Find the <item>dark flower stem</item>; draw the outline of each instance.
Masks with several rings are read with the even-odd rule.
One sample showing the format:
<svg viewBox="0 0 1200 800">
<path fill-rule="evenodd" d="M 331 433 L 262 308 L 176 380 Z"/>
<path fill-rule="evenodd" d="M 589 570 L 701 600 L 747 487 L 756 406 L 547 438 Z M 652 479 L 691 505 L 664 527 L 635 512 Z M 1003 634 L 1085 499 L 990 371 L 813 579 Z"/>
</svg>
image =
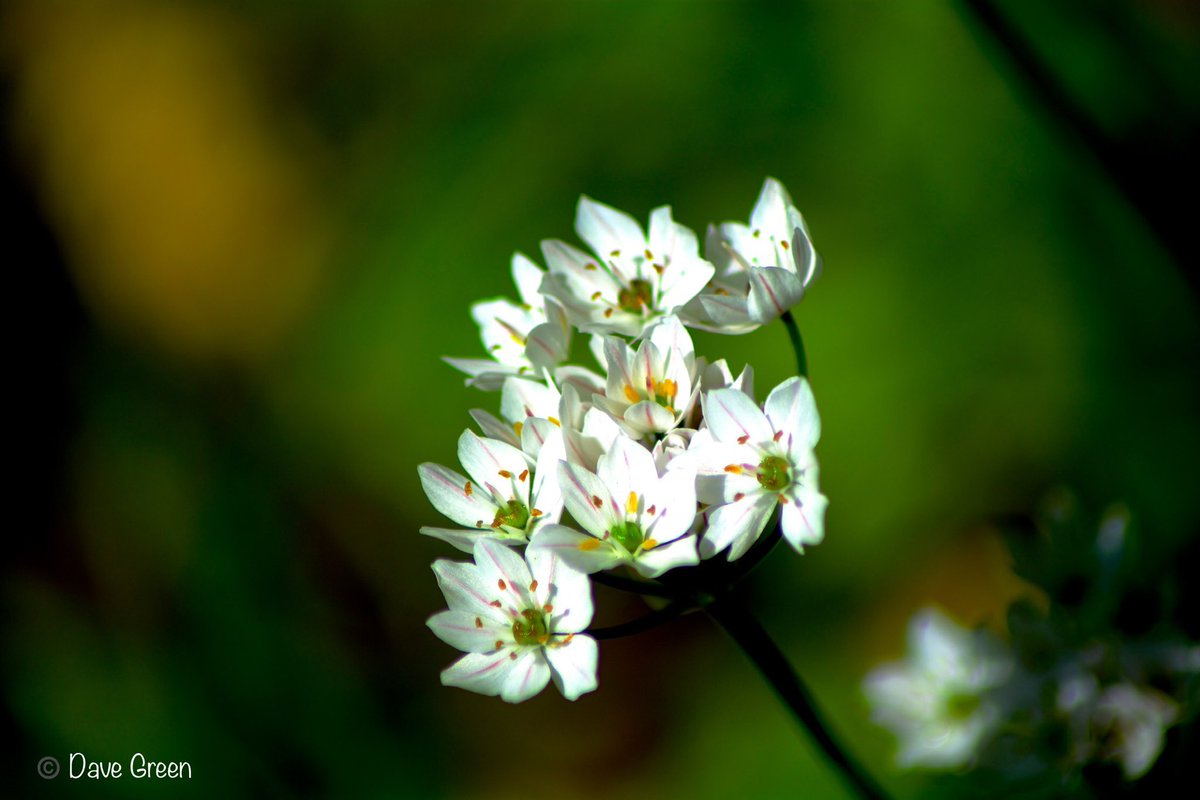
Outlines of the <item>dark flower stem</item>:
<svg viewBox="0 0 1200 800">
<path fill-rule="evenodd" d="M 730 598 L 720 598 L 706 607 L 705 611 L 741 648 L 827 757 L 840 772 L 845 781 L 862 797 L 880 800 L 888 796 L 874 780 L 837 741 L 817 707 L 811 693 L 778 646 L 754 616 Z"/>
<path fill-rule="evenodd" d="M 790 310 L 783 313 L 780 318 L 787 330 L 795 354 L 798 376 L 808 378 L 808 367 L 805 349 L 799 328 Z"/>
</svg>

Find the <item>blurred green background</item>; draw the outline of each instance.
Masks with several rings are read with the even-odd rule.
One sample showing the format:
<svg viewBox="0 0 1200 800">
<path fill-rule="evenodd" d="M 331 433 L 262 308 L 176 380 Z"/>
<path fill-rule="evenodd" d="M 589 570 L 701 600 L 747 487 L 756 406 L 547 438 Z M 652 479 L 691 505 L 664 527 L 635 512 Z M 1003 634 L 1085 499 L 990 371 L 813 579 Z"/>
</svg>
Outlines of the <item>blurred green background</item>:
<svg viewBox="0 0 1200 800">
<path fill-rule="evenodd" d="M 5 723 L 23 744 L 4 755 L 5 784 L 18 796 L 651 797 L 845 797 L 844 789 L 734 647 L 700 617 L 601 647 L 601 689 L 571 705 L 552 692 L 517 707 L 438 686 L 438 671 L 457 656 L 423 626 L 443 604 L 428 564 L 455 551 L 416 532 L 439 521 L 415 478 L 419 461 L 450 463 L 470 407 L 494 408 L 499 398 L 468 389 L 439 356 L 481 353 L 468 304 L 512 291 L 507 264 L 514 249 L 538 258 L 541 238 L 571 238 L 575 200 L 583 192 L 642 218 L 663 202 L 688 226 L 746 217 L 766 174 L 782 179 L 808 220 L 826 272 L 798 309 L 824 425 L 818 454 L 829 505 L 826 542 L 801 558 L 782 551 L 754 578 L 751 601 L 807 677 L 841 733 L 897 794 L 918 792 L 923 778 L 894 772 L 890 736 L 870 725 L 858 681 L 878 661 L 900 655 L 908 615 L 934 600 L 964 622 L 1002 625 L 1001 609 L 1021 588 L 989 519 L 1034 508 L 1047 489 L 1066 484 L 1094 505 L 1123 500 L 1166 554 L 1196 531 L 1200 334 L 1194 281 L 1075 137 L 1054 122 L 960 7 L 949 3 L 591 2 L 586 3 L 176 2 L 25 0 L 0 11 L 11 273 L 21 276 L 10 301 L 32 317 L 15 339 L 16 510 L 2 582 Z M 1161 0 L 1135 4 L 1008 4 L 1008 13 L 1103 131 L 1117 141 L 1173 141 L 1196 120 L 1199 18 L 1193 5 Z M 41 755 L 127 761 L 133 752 L 192 763 L 192 782 L 39 780 L 34 767 Z M 700 352 L 757 367 L 760 393 L 790 374 L 786 334 L 775 325 L 745 337 L 699 336 Z M 598 589 L 600 623 L 641 614 L 636 601 Z"/>
</svg>

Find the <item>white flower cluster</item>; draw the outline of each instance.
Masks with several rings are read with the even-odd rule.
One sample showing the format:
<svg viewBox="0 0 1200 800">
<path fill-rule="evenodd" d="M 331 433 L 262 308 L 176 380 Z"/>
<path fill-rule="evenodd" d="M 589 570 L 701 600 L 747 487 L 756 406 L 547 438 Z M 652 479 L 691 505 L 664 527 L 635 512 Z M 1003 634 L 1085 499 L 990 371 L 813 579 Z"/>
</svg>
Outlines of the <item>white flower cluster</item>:
<svg viewBox="0 0 1200 800">
<path fill-rule="evenodd" d="M 821 268 L 803 220 L 779 182 L 768 178 L 747 224 L 710 225 L 703 258 L 694 232 L 674 221 L 668 206 L 653 210 L 646 233 L 631 216 L 585 197 L 579 203 L 575 229 L 592 253 L 553 239 L 541 244 L 548 272 L 518 253 L 511 267 L 521 302 L 491 299 L 472 306 L 489 359 L 448 359 L 477 388 L 500 391 L 499 416 L 484 410 L 470 411 L 481 432 L 463 431 L 457 453 L 466 475 L 438 464 L 421 464 L 419 476 L 432 505 L 458 527 L 421 529 L 473 556 L 474 563 L 439 560 L 433 566 L 450 608 L 428 622 L 435 635 L 468 654 L 442 673 L 442 682 L 517 703 L 536 694 L 552 680 L 569 700 L 596 688 L 597 643 L 585 633 L 593 615 L 589 573 L 629 568 L 648 580 L 725 552 L 730 561 L 742 557 L 762 534 L 778 507 L 782 534 L 797 551 L 822 540 L 826 498 L 819 493 L 814 449 L 821 427 L 808 381 L 795 376 L 773 389 L 760 407 L 755 399 L 751 366 L 735 378 L 724 360 L 710 361 L 696 354 L 687 328 L 743 334 L 779 317 L 798 301 Z M 573 332 L 587 333 L 601 372 L 568 361 Z"/>
</svg>

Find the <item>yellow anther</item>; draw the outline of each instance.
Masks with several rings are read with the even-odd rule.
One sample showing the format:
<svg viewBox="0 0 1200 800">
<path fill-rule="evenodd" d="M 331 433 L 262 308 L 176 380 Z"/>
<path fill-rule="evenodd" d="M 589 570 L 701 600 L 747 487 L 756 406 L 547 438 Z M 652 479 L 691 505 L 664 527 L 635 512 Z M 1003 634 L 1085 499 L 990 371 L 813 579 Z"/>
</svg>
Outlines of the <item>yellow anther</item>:
<svg viewBox="0 0 1200 800">
<path fill-rule="evenodd" d="M 523 423 L 519 421 L 512 424 L 515 434 L 519 437 L 521 436 L 523 428 Z"/>
<path fill-rule="evenodd" d="M 651 538 L 643 541 L 642 543 L 642 547 L 644 550 L 648 550 L 652 549 L 658 545 L 658 543 L 655 539 Z"/>
<path fill-rule="evenodd" d="M 641 399 L 640 395 L 630 385 L 626 384 L 623 389 L 623 392 L 626 398 L 632 403 L 638 403 Z"/>
<path fill-rule="evenodd" d="M 658 389 L 657 393 L 669 398 L 673 401 L 677 394 L 678 390 L 676 382 L 670 379 L 665 379 L 658 384 Z"/>
<path fill-rule="evenodd" d="M 732 464 L 725 466 L 724 471 L 733 474 L 743 474 L 743 469 L 739 465 Z"/>
<path fill-rule="evenodd" d="M 629 494 L 627 501 L 626 508 L 628 514 L 634 514 L 638 511 L 639 500 L 637 494 L 631 491 Z"/>
<path fill-rule="evenodd" d="M 580 543 L 578 547 L 581 551 L 591 551 L 600 547 L 601 543 L 598 539 L 589 539 Z"/>
<path fill-rule="evenodd" d="M 557 427 L 561 427 L 561 422 L 556 418 L 551 416 L 547 418 L 549 422 Z"/>
</svg>

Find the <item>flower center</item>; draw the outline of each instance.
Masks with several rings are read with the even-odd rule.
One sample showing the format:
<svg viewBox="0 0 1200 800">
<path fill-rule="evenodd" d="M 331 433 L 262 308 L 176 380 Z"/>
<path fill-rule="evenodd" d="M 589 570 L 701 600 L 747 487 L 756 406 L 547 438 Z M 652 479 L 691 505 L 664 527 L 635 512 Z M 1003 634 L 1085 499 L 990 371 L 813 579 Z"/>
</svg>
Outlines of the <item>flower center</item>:
<svg viewBox="0 0 1200 800">
<path fill-rule="evenodd" d="M 761 486 L 771 492 L 779 492 L 791 485 L 790 466 L 786 460 L 777 456 L 768 456 L 759 464 L 756 477 Z"/>
<path fill-rule="evenodd" d="M 622 310 L 632 313 L 638 313 L 643 309 L 653 304 L 653 286 L 647 281 L 639 277 L 630 282 L 629 286 L 621 289 L 618 294 L 618 305 Z"/>
<path fill-rule="evenodd" d="M 670 379 L 665 379 L 654 385 L 654 399 L 656 403 L 674 413 L 674 403 L 678 390 L 676 382 Z"/>
<path fill-rule="evenodd" d="M 517 644 L 524 646 L 544 644 L 548 639 L 548 628 L 543 611 L 531 608 L 523 611 L 520 618 L 514 620 L 512 627 L 513 636 Z"/>
<path fill-rule="evenodd" d="M 632 555 L 642 544 L 644 540 L 644 533 L 636 521 L 618 522 L 610 531 L 611 536 L 615 540 Z"/>
<path fill-rule="evenodd" d="M 964 692 L 957 692 L 950 695 L 945 702 L 945 711 L 948 718 L 957 721 L 963 721 L 970 717 L 979 707 L 981 702 L 979 696 Z"/>
<path fill-rule="evenodd" d="M 491 525 L 492 528 L 509 527 L 524 530 L 528 523 L 530 515 L 526 506 L 516 499 L 512 499 L 503 507 L 498 509 Z"/>
</svg>

